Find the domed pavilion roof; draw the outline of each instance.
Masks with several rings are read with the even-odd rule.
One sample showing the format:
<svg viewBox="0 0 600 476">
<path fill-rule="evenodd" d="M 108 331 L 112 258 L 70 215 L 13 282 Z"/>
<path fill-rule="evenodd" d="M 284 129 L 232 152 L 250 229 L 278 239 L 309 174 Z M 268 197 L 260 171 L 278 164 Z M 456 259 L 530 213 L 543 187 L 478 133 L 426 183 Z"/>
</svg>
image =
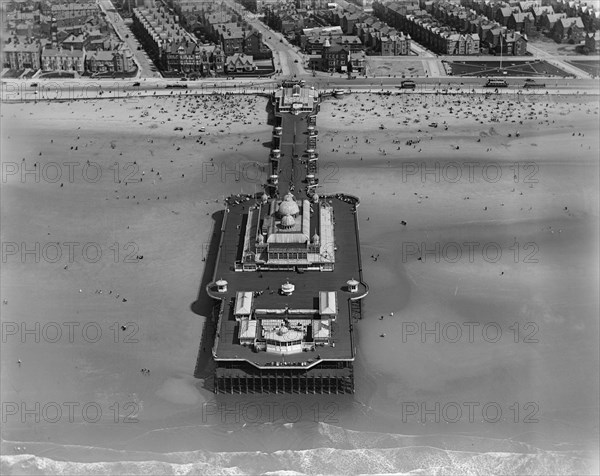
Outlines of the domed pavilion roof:
<svg viewBox="0 0 600 476">
<path fill-rule="evenodd" d="M 284 198 L 279 207 L 278 211 L 282 216 L 291 215 L 297 215 L 299 212 L 299 208 L 294 197 L 289 192 Z"/>
</svg>

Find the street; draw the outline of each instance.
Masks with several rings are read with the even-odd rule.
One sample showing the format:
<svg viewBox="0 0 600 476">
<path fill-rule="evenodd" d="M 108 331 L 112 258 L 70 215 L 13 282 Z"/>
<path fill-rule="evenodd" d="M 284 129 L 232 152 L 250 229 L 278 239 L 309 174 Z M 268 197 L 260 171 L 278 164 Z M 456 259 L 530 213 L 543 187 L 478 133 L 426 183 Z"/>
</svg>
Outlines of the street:
<svg viewBox="0 0 600 476">
<path fill-rule="evenodd" d="M 135 61 L 138 66 L 137 78 L 161 78 L 162 76 L 156 69 L 153 63 L 143 49 L 138 50 L 139 43 L 111 2 L 111 0 L 99 0 L 98 3 L 102 11 L 106 14 L 106 18 L 110 21 L 120 39 L 126 43 L 134 56 Z"/>
<path fill-rule="evenodd" d="M 135 102 L 137 97 L 150 96 L 162 97 L 166 96 L 223 93 L 244 94 L 271 94 L 280 85 L 277 79 L 209 80 L 187 81 L 184 88 L 167 88 L 168 85 L 182 86 L 177 80 L 162 79 L 142 79 L 138 87 L 135 80 L 64 80 L 58 81 L 2 80 L 1 101 L 36 101 L 90 99 L 123 99 Z M 545 81 L 546 87 L 541 89 L 524 89 L 525 78 L 506 78 L 510 87 L 496 89 L 484 87 L 485 79 L 452 77 L 440 78 L 415 78 L 416 89 L 400 89 L 402 78 L 359 78 L 352 80 L 336 77 L 316 77 L 309 80 L 308 84 L 325 93 L 337 88 L 354 92 L 383 92 L 406 95 L 421 94 L 446 94 L 457 95 L 473 93 L 478 94 L 497 94 L 518 96 L 525 95 L 551 95 L 564 94 L 575 95 L 598 94 L 597 80 L 554 79 Z"/>
<path fill-rule="evenodd" d="M 273 31 L 253 15 L 252 15 L 240 5 L 231 0 L 225 0 L 226 4 L 245 18 L 248 23 L 263 35 L 263 41 L 273 52 L 274 61 L 276 70 L 281 70 L 282 77 L 299 77 L 307 74 L 303 64 L 304 56 L 296 46 L 290 44 L 281 33 Z"/>
</svg>

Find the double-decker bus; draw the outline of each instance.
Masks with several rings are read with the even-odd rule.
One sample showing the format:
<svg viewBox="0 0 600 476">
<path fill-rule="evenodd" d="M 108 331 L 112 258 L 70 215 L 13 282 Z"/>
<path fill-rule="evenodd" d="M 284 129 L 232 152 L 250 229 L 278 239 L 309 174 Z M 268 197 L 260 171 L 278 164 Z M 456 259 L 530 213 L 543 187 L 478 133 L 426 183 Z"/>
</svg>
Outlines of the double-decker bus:
<svg viewBox="0 0 600 476">
<path fill-rule="evenodd" d="M 543 83 L 539 83 L 533 80 L 526 80 L 526 81 L 523 87 L 526 88 L 545 88 L 547 84 Z"/>
<path fill-rule="evenodd" d="M 508 87 L 508 82 L 502 79 L 488 79 L 487 84 L 486 82 L 485 87 L 499 88 L 500 87 Z"/>
</svg>

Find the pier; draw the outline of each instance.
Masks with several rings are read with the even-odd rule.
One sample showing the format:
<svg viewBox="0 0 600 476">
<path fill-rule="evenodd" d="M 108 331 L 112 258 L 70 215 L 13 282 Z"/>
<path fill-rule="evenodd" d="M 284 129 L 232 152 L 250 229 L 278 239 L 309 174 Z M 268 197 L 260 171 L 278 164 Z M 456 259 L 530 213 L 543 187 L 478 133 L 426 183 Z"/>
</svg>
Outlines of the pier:
<svg viewBox="0 0 600 476">
<path fill-rule="evenodd" d="M 229 198 L 223 221 L 216 265 L 212 281 L 206 288 L 207 294 L 219 302 L 216 314 L 216 336 L 212 352 L 215 362 L 214 389 L 216 393 L 354 393 L 353 363 L 356 355 L 353 326 L 362 316 L 362 299 L 368 294 L 368 286 L 363 282 L 358 224 L 358 198 L 344 193 L 319 193 L 317 138 L 317 117 L 320 99 L 317 91 L 298 82 L 284 82 L 271 97 L 275 118 L 270 156 L 271 173 L 263 191 L 254 195 L 239 195 Z"/>
</svg>

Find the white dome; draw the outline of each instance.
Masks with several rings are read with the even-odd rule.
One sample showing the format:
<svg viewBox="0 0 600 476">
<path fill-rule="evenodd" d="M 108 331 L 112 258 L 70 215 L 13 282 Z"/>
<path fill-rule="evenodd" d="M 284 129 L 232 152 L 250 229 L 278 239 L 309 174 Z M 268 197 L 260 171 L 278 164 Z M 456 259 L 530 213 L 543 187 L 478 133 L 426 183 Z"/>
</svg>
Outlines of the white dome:
<svg viewBox="0 0 600 476">
<path fill-rule="evenodd" d="M 283 292 L 288 293 L 292 293 L 295 289 L 295 285 L 292 284 L 288 281 L 282 285 L 281 288 Z"/>
<path fill-rule="evenodd" d="M 297 215 L 299 212 L 299 208 L 297 204 L 293 195 L 288 193 L 284 198 L 284 200 L 280 203 L 278 211 L 282 216 L 289 215 Z"/>
</svg>

